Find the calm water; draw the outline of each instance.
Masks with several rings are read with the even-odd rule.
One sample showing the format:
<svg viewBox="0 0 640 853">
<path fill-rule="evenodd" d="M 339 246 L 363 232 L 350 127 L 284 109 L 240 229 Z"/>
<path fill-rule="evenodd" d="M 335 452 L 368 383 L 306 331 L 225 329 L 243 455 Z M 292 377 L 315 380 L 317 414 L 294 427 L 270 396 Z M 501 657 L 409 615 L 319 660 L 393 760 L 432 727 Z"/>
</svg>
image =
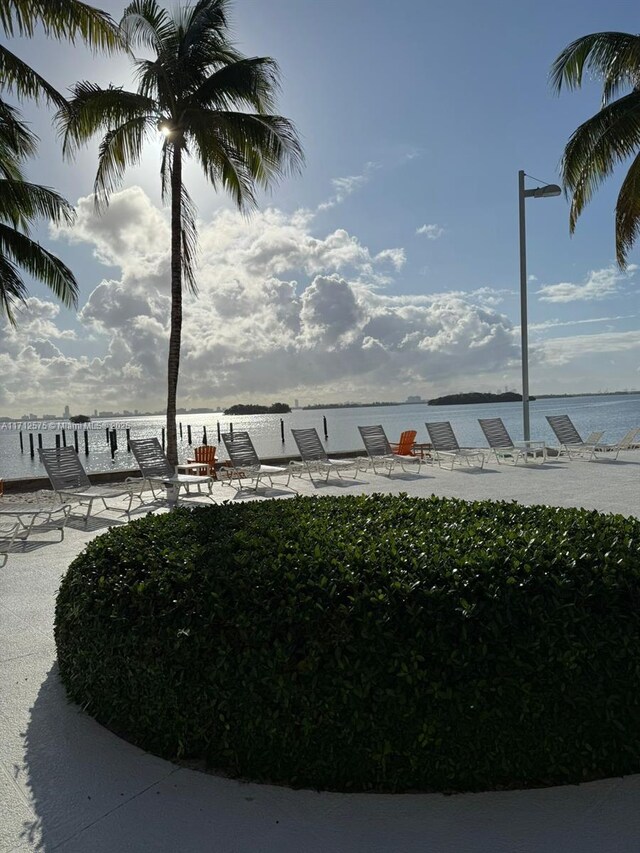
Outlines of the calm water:
<svg viewBox="0 0 640 853">
<path fill-rule="evenodd" d="M 501 417 L 514 440 L 522 438 L 522 410 L 520 402 L 499 404 L 444 406 L 411 405 L 319 410 L 297 410 L 282 416 L 285 426 L 285 444 L 281 442 L 280 415 L 225 416 L 221 413 L 177 417 L 183 428 L 183 439 L 180 445 L 180 458 L 185 459 L 190 451 L 187 442 L 187 424 L 192 426 L 193 445 L 201 443 L 203 427 L 207 429 L 208 443 L 217 444 L 217 422 L 225 432 L 231 419 L 235 430 L 248 429 L 260 457 L 295 455 L 296 447 L 290 432 L 291 427 L 315 427 L 323 436 L 323 414 L 327 419 L 329 437 L 326 446 L 329 452 L 364 449 L 357 429 L 358 425 L 382 424 L 390 440 L 397 440 L 402 429 L 417 429 L 417 441 L 428 441 L 425 421 L 450 420 L 461 446 L 486 446 L 477 418 Z M 640 427 L 640 394 L 628 395 L 538 400 L 531 402 L 531 438 L 556 443 L 544 416 L 550 414 L 569 414 L 583 438 L 593 430 L 605 430 L 604 441 L 615 442 L 631 427 Z M 85 457 L 83 434 L 79 434 L 80 459 L 88 471 L 122 470 L 136 467 L 131 454 L 127 453 L 124 426 L 129 427 L 132 437 L 160 436 L 165 418 L 158 416 L 147 418 L 130 418 L 117 420 L 119 449 L 112 463 L 104 428 L 116 422 L 94 420 L 89 431 L 89 455 Z M 20 452 L 19 433 L 16 429 L 0 428 L 0 477 L 7 479 L 45 475 L 37 456 L 30 459 L 28 433 L 23 429 L 24 454 Z M 55 447 L 55 428 L 41 431 L 43 447 Z M 218 449 L 219 459 L 227 458 L 222 443 Z M 67 443 L 73 444 L 73 433 L 67 429 Z M 37 436 L 34 432 L 34 442 L 37 449 Z"/>
</svg>

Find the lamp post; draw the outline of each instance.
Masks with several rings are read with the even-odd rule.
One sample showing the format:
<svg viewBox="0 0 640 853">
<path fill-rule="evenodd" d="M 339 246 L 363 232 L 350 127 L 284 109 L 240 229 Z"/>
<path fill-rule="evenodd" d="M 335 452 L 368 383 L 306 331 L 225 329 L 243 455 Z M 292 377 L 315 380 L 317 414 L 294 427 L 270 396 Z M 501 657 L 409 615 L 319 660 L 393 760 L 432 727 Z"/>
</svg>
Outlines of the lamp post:
<svg viewBox="0 0 640 853">
<path fill-rule="evenodd" d="M 521 169 L 518 173 L 519 203 L 519 231 L 520 253 L 520 295 L 521 317 L 521 347 L 522 369 L 523 436 L 525 441 L 530 441 L 529 392 L 528 359 L 528 330 L 527 305 L 526 235 L 525 222 L 525 198 L 530 197 L 539 198 L 556 196 L 561 194 L 561 188 L 554 184 L 550 184 L 527 190 L 525 188 L 525 172 Z"/>
</svg>

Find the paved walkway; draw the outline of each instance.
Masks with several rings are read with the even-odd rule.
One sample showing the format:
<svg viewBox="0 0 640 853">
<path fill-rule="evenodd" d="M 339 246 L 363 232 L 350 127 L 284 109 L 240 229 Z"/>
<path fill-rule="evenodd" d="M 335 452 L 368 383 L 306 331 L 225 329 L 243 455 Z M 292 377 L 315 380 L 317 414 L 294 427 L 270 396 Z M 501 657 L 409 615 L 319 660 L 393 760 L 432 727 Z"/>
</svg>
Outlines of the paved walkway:
<svg viewBox="0 0 640 853">
<path fill-rule="evenodd" d="M 426 853 L 547 853 L 558 850 L 586 853 L 625 853 L 640 850 L 640 776 L 552 789 L 451 796 L 433 795 L 349 795 L 311 792 L 236 782 L 183 769 L 145 753 L 108 732 L 66 700 L 57 676 L 52 631 L 54 604 L 60 576 L 88 540 L 119 520 L 116 513 L 98 515 L 88 531 L 73 521 L 63 543 L 51 544 L 46 535 L 35 537 L 0 570 L 0 851 L 61 851 L 65 853 L 337 853 Z M 451 495 L 470 499 L 495 498 L 612 511 L 640 517 L 640 453 L 628 453 L 617 462 L 553 462 L 541 468 L 490 466 L 482 472 L 426 468 L 424 476 L 360 474 L 357 482 L 332 480 L 329 486 L 313 486 L 306 480 L 292 482 L 305 494 L 405 491 L 412 495 Z M 214 487 L 215 499 L 252 499 L 218 484 Z M 284 497 L 288 490 L 279 488 L 268 494 Z"/>
</svg>

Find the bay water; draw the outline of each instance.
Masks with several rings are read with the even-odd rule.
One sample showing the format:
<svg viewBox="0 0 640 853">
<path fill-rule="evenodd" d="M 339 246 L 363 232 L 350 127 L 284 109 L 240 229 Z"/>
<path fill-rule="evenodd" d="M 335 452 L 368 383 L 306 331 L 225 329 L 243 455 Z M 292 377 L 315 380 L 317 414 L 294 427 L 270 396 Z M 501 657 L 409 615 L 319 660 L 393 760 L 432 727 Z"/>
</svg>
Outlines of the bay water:
<svg viewBox="0 0 640 853">
<path fill-rule="evenodd" d="M 487 447 L 477 418 L 501 417 L 514 441 L 522 438 L 522 403 L 515 402 L 448 406 L 430 406 L 424 403 L 393 406 L 339 408 L 308 410 L 295 409 L 290 414 L 230 416 L 218 413 L 179 415 L 177 420 L 182 426 L 182 439 L 179 443 L 179 458 L 184 461 L 192 450 L 187 443 L 187 427 L 191 425 L 193 446 L 202 443 L 203 428 L 206 428 L 208 443 L 218 446 L 217 458 L 226 459 L 224 444 L 217 442 L 217 425 L 224 433 L 232 422 L 234 430 L 248 430 L 260 458 L 296 455 L 296 447 L 290 432 L 291 428 L 315 427 L 329 453 L 340 451 L 365 451 L 357 427 L 363 425 L 382 424 L 390 441 L 397 441 L 402 430 L 417 429 L 417 442 L 428 442 L 425 421 L 450 421 L 461 446 Z M 640 394 L 538 399 L 530 403 L 531 439 L 546 440 L 551 447 L 556 443 L 544 415 L 568 414 L 583 437 L 594 431 L 604 431 L 603 441 L 614 443 L 632 427 L 640 427 Z M 126 448 L 126 427 L 132 438 L 161 437 L 164 416 L 93 419 L 88 426 L 89 454 L 84 453 L 83 425 L 78 427 L 80 459 L 88 472 L 135 469 L 135 461 Z M 73 429 L 62 422 L 0 423 L 0 478 L 11 479 L 46 476 L 37 454 L 39 430 L 43 447 L 54 447 L 56 434 L 66 425 L 66 442 L 73 445 Z M 106 428 L 116 428 L 118 438 L 118 449 L 113 462 L 106 436 Z M 35 459 L 30 458 L 28 433 L 33 432 Z M 324 441 L 323 416 L 327 423 L 328 438 Z M 281 417 L 284 424 L 284 444 L 281 439 Z M 20 449 L 20 431 L 22 435 L 24 453 Z"/>
</svg>

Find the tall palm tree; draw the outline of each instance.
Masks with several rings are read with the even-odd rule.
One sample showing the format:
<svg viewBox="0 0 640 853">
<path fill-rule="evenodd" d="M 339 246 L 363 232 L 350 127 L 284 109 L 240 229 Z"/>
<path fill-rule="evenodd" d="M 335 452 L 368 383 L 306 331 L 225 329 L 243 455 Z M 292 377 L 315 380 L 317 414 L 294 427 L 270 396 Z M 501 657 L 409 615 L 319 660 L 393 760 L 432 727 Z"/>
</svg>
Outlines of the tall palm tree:
<svg viewBox="0 0 640 853">
<path fill-rule="evenodd" d="M 29 183 L 24 179 L 23 166 L 25 160 L 35 155 L 37 139 L 21 120 L 19 112 L 0 96 L 0 314 L 4 313 L 11 323 L 15 323 L 14 304 L 26 301 L 27 289 L 20 269 L 46 284 L 63 303 L 70 307 L 77 304 L 78 286 L 73 274 L 65 264 L 29 237 L 31 226 L 37 218 L 70 222 L 73 218 L 73 208 L 57 193 L 45 187 Z M 79 37 L 93 48 L 110 50 L 122 47 L 122 37 L 115 24 L 108 15 L 78 0 L 0 0 L 0 27 L 9 38 L 15 34 L 31 36 L 39 23 L 47 35 L 76 41 Z M 4 44 L 0 44 L 0 91 L 13 93 L 20 98 L 44 99 L 61 107 L 66 101 L 51 84 L 9 50 Z"/>
<path fill-rule="evenodd" d="M 585 71 L 600 79 L 602 84 L 601 109 L 575 130 L 566 145 L 561 164 L 563 182 L 567 193 L 572 195 L 570 213 L 570 231 L 574 232 L 577 220 L 598 187 L 613 171 L 616 166 L 630 157 L 634 157 L 618 194 L 615 212 L 615 234 L 617 263 L 623 268 L 627 265 L 627 256 L 640 231 L 640 36 L 618 32 L 601 32 L 584 36 L 569 44 L 554 61 L 551 70 L 551 84 L 558 94 L 564 85 L 570 89 L 581 88 Z"/>
<path fill-rule="evenodd" d="M 202 0 L 176 10 L 172 16 L 153 0 L 133 0 L 126 9 L 120 25 L 131 46 L 150 50 L 154 58 L 134 60 L 139 82 L 135 93 L 112 87 L 104 89 L 87 82 L 76 83 L 68 106 L 57 113 L 67 155 L 95 134 L 104 130 L 94 188 L 97 208 L 107 205 L 112 191 L 120 184 L 127 166 L 139 162 L 145 141 L 164 136 L 161 147 L 161 187 L 163 200 L 169 202 L 171 214 L 171 307 L 167 399 L 167 454 L 171 464 L 177 464 L 176 401 L 180 357 L 183 279 L 189 291 L 196 293 L 195 256 L 197 237 L 194 208 L 183 182 L 183 159 L 193 155 L 213 187 L 229 191 L 240 209 L 254 207 L 256 186 L 268 187 L 273 179 L 302 165 L 302 150 L 293 124 L 285 118 L 271 113 L 278 84 L 278 68 L 271 58 L 242 56 L 228 41 L 227 0 Z"/>
<path fill-rule="evenodd" d="M 73 220 L 74 208 L 54 191 L 25 181 L 21 166 L 24 159 L 34 154 L 37 140 L 10 106 L 0 101 L 0 313 L 5 314 L 11 323 L 15 324 L 14 306 L 16 302 L 26 302 L 27 290 L 20 269 L 46 284 L 63 303 L 70 307 L 77 304 L 78 285 L 73 274 L 64 263 L 29 237 L 32 222 L 38 218 L 45 218 L 56 222 Z"/>
</svg>

